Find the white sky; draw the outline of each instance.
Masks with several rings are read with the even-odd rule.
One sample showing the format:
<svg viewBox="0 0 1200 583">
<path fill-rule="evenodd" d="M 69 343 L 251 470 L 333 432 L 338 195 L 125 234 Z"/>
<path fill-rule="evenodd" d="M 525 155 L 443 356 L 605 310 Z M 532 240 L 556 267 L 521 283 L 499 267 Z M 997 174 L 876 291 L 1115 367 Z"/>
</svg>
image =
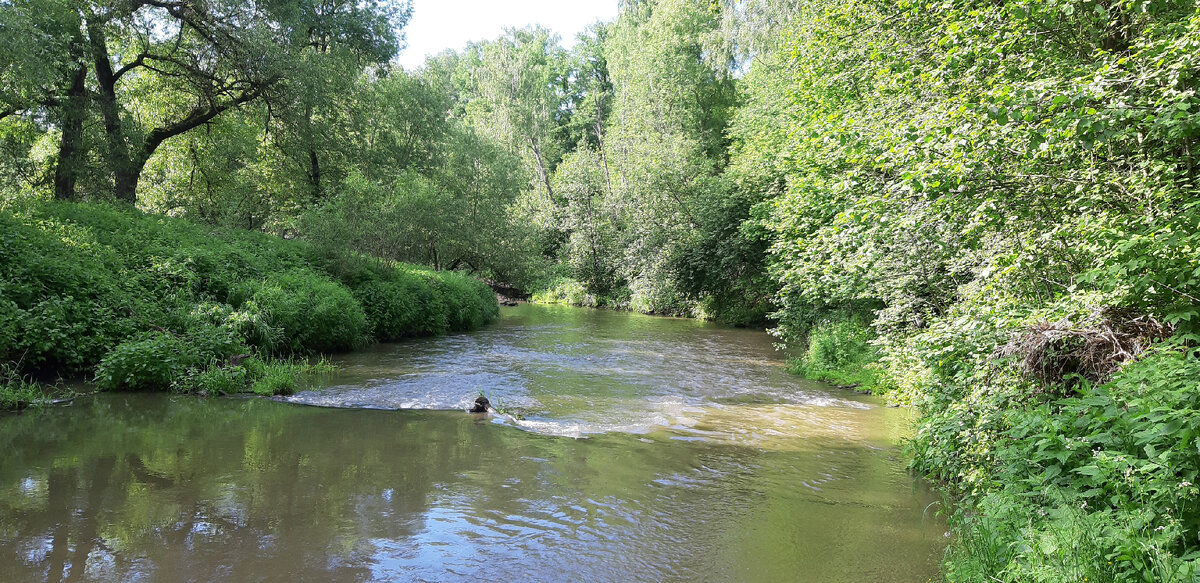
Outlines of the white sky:
<svg viewBox="0 0 1200 583">
<path fill-rule="evenodd" d="M 404 30 L 407 38 L 407 46 L 399 56 L 399 62 L 407 69 L 412 70 L 424 63 L 426 56 L 436 54 L 447 48 L 462 49 L 469 42 L 497 38 L 506 26 L 518 28 L 533 24 L 539 24 L 558 33 L 566 47 L 573 45 L 575 35 L 595 20 L 612 20 L 617 16 L 618 0 L 414 0 L 412 18 Z"/>
</svg>

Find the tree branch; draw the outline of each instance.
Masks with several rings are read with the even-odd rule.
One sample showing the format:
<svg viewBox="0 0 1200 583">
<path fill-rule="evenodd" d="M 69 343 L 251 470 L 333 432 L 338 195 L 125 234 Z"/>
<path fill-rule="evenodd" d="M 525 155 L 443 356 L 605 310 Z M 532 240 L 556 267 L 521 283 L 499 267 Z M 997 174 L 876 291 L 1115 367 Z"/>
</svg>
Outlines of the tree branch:
<svg viewBox="0 0 1200 583">
<path fill-rule="evenodd" d="M 186 117 L 176 122 L 154 129 L 146 136 L 143 148 L 144 154 L 148 157 L 165 140 L 205 124 L 227 110 L 241 106 L 262 96 L 268 88 L 278 81 L 277 77 L 262 84 L 247 90 L 228 102 L 210 105 L 209 107 L 193 109 Z"/>
<path fill-rule="evenodd" d="M 152 56 L 147 53 L 143 52 L 136 57 L 135 60 L 123 66 L 118 70 L 112 74 L 112 79 L 114 84 L 118 82 L 123 75 L 134 69 L 143 65 L 146 58 Z"/>
</svg>

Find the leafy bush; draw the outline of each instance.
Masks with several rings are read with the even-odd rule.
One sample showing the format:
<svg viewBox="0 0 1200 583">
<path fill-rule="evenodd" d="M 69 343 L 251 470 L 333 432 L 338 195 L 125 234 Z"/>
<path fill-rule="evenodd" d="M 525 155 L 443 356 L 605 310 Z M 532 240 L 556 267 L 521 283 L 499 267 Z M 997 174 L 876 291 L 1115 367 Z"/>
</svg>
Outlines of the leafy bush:
<svg viewBox="0 0 1200 583">
<path fill-rule="evenodd" d="M 414 279 L 404 278 L 397 281 L 369 281 L 357 287 L 354 291 L 354 296 L 362 306 L 371 328 L 371 334 L 375 340 L 386 342 L 397 340 L 409 335 L 415 335 L 428 328 L 421 323 L 422 319 L 428 318 L 429 314 L 419 309 L 420 304 L 430 301 L 421 295 L 432 295 L 432 290 Z"/>
<path fill-rule="evenodd" d="M 144 214 L 126 206 L 45 202 L 10 206 L 0 213 L 0 362 L 20 374 L 79 374 L 94 370 L 102 389 L 227 391 L 236 385 L 238 372 L 223 365 L 230 356 L 255 350 L 267 355 L 344 351 L 361 345 L 373 330 L 384 340 L 477 327 L 497 316 L 496 301 L 485 285 L 459 274 L 435 272 L 253 232 L 209 228 L 183 220 Z M 284 387 L 283 372 L 272 382 Z M 247 372 L 245 384 L 260 380 Z"/>
<path fill-rule="evenodd" d="M 258 347 L 279 353 L 334 352 L 350 350 L 363 344 L 367 329 L 366 316 L 361 306 L 344 286 L 306 270 L 294 270 L 270 276 L 265 280 L 242 283 L 231 295 L 231 302 L 251 314 L 260 314 L 267 325 L 280 331 L 278 345 Z"/>
<path fill-rule="evenodd" d="M 183 374 L 190 368 L 198 364 L 197 355 L 183 338 L 168 332 L 154 332 L 137 339 L 126 341 L 113 348 L 102 360 L 97 368 L 96 383 L 101 390 L 167 390 Z"/>
<path fill-rule="evenodd" d="M 962 539 L 949 553 L 945 572 L 950 580 L 1048 581 L 1083 580 L 1105 582 L 1146 581 L 1192 581 L 1200 571 L 1200 547 L 1194 537 L 1200 525 L 1200 393 L 1196 389 L 1200 361 L 1177 350 L 1163 349 L 1121 370 L 1111 383 L 1098 386 L 1085 384 L 1079 396 L 1009 410 L 995 440 L 990 473 L 980 495 L 953 519 Z M 947 421 L 961 422 L 965 415 Z"/>
<path fill-rule="evenodd" d="M 428 276 L 446 305 L 448 330 L 457 331 L 475 329 L 495 319 L 498 315 L 498 304 L 495 299 L 495 294 L 489 287 L 479 281 L 454 272 L 446 272 L 434 273 L 430 272 Z"/>
<path fill-rule="evenodd" d="M 803 356 L 790 362 L 791 372 L 807 377 L 847 385 L 861 385 L 871 389 L 875 386 L 877 376 L 874 365 L 879 358 L 878 349 L 870 343 L 872 336 L 868 327 L 851 320 L 838 320 L 823 323 L 811 329 L 808 334 L 808 346 Z"/>
<path fill-rule="evenodd" d="M 563 277 L 556 279 L 548 284 L 542 289 L 534 292 L 530 300 L 536 303 L 555 304 L 561 304 L 586 307 L 598 307 L 598 301 L 595 295 L 587 293 L 584 283 L 571 279 Z"/>
</svg>

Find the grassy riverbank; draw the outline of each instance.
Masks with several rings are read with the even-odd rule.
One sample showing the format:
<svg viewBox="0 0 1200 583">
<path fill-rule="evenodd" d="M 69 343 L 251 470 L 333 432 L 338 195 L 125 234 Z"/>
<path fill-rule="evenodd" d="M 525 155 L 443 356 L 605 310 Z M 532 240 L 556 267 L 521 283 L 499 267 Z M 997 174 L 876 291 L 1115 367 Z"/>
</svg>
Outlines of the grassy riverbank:
<svg viewBox="0 0 1200 583">
<path fill-rule="evenodd" d="M 317 354 L 349 351 L 371 342 L 478 328 L 498 316 L 498 305 L 489 287 L 467 276 L 374 259 L 255 232 L 213 228 L 174 218 L 144 214 L 131 208 L 98 204 L 45 203 L 0 211 L 0 363 L 4 363 L 4 382 L 0 387 L 0 404 L 13 408 L 35 396 L 28 378 L 93 377 L 101 390 L 169 390 L 181 392 L 252 391 L 271 395 L 293 391 L 295 375 L 321 369 L 304 359 Z"/>
</svg>

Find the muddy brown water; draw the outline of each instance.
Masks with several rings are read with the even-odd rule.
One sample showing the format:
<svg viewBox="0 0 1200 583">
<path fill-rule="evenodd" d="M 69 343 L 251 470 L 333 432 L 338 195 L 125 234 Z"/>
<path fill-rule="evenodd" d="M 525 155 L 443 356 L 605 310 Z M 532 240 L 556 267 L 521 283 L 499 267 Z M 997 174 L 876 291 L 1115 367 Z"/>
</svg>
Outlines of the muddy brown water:
<svg viewBox="0 0 1200 583">
<path fill-rule="evenodd" d="M 108 394 L 43 411 L 0 417 L 0 582 L 83 581 L 501 581 L 924 582 L 936 575 L 945 531 L 932 493 L 906 473 L 898 444 L 909 424 L 907 411 L 886 408 L 876 400 L 787 375 L 768 334 L 693 321 L 582 309 L 524 305 L 503 310 L 501 321 L 479 332 L 379 346 L 336 359 L 339 371 L 287 400 L 199 398 L 158 394 Z M 463 412 L 481 391 L 505 414 L 483 417 Z"/>
</svg>

